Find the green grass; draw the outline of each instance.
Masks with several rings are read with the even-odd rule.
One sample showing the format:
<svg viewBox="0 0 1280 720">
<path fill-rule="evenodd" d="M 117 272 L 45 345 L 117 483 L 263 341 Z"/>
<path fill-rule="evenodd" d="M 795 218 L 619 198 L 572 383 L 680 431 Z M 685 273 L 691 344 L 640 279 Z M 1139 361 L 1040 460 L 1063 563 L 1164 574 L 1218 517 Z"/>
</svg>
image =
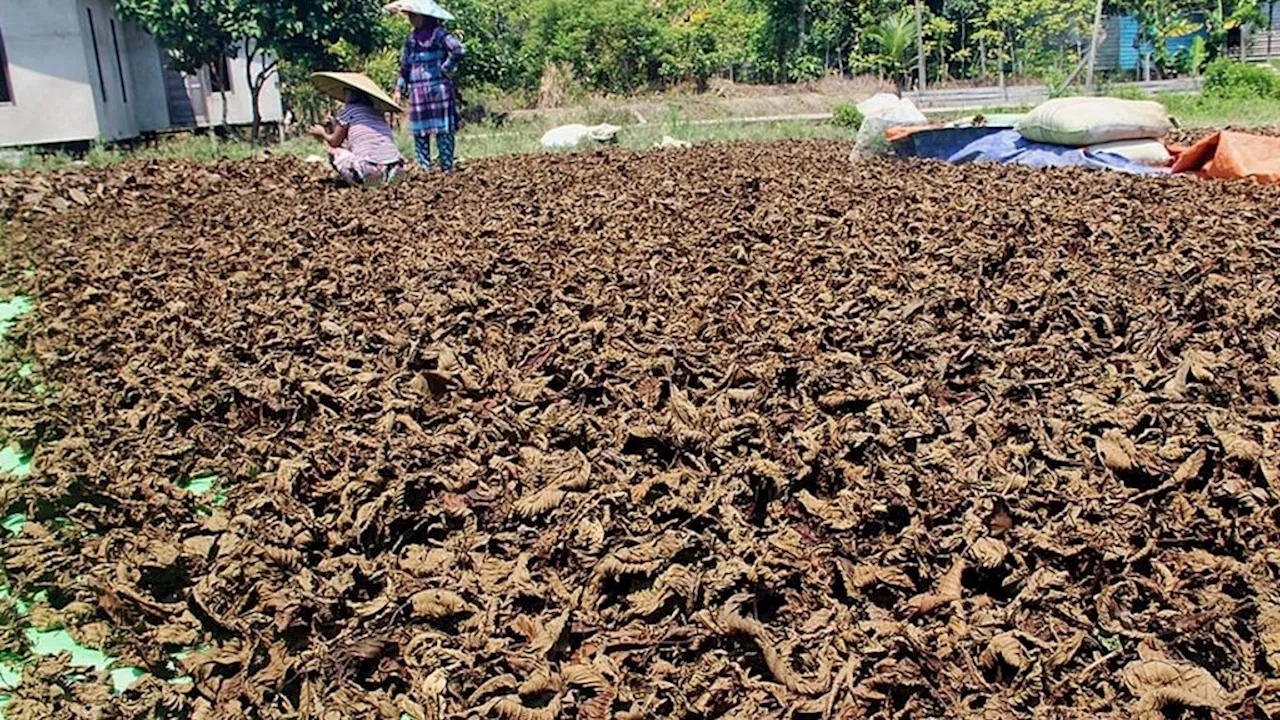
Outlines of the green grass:
<svg viewBox="0 0 1280 720">
<path fill-rule="evenodd" d="M 1243 127 L 1280 125 L 1280 99 L 1223 99 L 1194 93 L 1161 93 L 1157 97 L 1183 127 L 1207 128 L 1232 126 Z"/>
<path fill-rule="evenodd" d="M 762 141 L 803 138 L 826 138 L 851 140 L 856 137 L 857 129 L 838 127 L 829 123 L 794 121 L 701 124 L 693 123 L 658 123 L 622 127 L 617 136 L 617 144 L 623 147 L 641 149 L 654 147 L 666 136 L 693 143 L 744 141 Z M 458 139 L 458 154 L 464 160 L 515 154 L 543 153 L 539 143 L 543 129 L 530 129 L 463 132 Z M 585 143 L 580 149 L 588 149 L 591 144 Z"/>
<path fill-rule="evenodd" d="M 22 165 L 21 169 L 56 170 L 74 167 L 103 167 L 119 164 L 125 161 L 182 161 L 213 162 L 221 160 L 247 160 L 269 150 L 271 154 L 305 156 L 320 149 L 320 144 L 307 138 L 297 138 L 263 148 L 244 141 L 219 139 L 213 136 L 192 136 L 163 137 L 154 144 L 128 150 L 102 143 L 95 144 L 83 157 L 76 158 L 66 153 L 29 153 Z"/>
<path fill-rule="evenodd" d="M 745 140 L 763 141 L 790 138 L 830 138 L 853 139 L 857 128 L 840 128 L 827 123 L 792 121 L 761 123 L 700 124 L 677 121 L 624 126 L 617 136 L 619 146 L 639 149 L 653 147 L 666 135 L 694 143 Z M 211 162 L 222 160 L 244 160 L 263 154 L 264 148 L 238 141 L 220 141 L 203 135 L 162 140 L 154 146 L 127 151 L 102 145 L 95 146 L 83 158 L 77 159 L 65 154 L 30 154 L 22 167 L 26 169 L 54 170 L 76 167 L 105 167 L 129 160 L 138 161 L 161 160 Z M 460 160 L 465 161 L 498 156 L 541 152 L 539 141 L 547 128 L 535 124 L 526 123 L 503 127 L 473 126 L 463 130 L 457 138 L 457 152 Z M 324 148 L 319 142 L 306 138 L 295 138 L 269 147 L 264 150 L 278 156 L 324 156 Z M 406 158 L 413 158 L 413 140 L 405 133 L 399 133 L 398 144 Z"/>
<path fill-rule="evenodd" d="M 693 143 L 740 141 L 766 141 L 793 138 L 826 138 L 852 140 L 858 128 L 839 127 L 832 123 L 799 121 L 694 123 L 682 119 L 680 109 L 673 104 L 666 118 L 643 125 L 627 124 L 626 118 L 586 108 L 581 119 L 586 125 L 607 122 L 623 126 L 617 137 L 619 146 L 639 149 L 653 147 L 666 135 Z M 165 139 L 153 145 L 128 151 L 102 144 L 96 145 L 80 160 L 64 154 L 29 155 L 23 167 L 38 170 L 52 170 L 75 166 L 104 167 L 128 160 L 176 160 L 206 162 L 221 160 L 243 160 L 262 155 L 264 149 L 242 141 L 222 141 L 210 136 L 184 136 Z M 1183 127 L 1206 128 L 1231 126 L 1244 127 L 1280 124 L 1280 99 L 1218 99 L 1194 93 L 1161 93 L 1155 98 L 1163 102 Z M 458 136 L 457 150 L 461 162 L 506 155 L 542 152 L 538 140 L 549 127 L 537 122 L 515 122 L 502 127 L 468 126 Z M 294 138 L 264 150 L 278 156 L 325 156 L 322 144 L 309 138 Z M 932 115 L 932 119 L 943 121 L 985 114 L 1015 114 L 1029 111 L 1029 107 L 994 107 Z M 412 139 L 402 132 L 397 141 L 406 158 L 413 158 Z"/>
</svg>

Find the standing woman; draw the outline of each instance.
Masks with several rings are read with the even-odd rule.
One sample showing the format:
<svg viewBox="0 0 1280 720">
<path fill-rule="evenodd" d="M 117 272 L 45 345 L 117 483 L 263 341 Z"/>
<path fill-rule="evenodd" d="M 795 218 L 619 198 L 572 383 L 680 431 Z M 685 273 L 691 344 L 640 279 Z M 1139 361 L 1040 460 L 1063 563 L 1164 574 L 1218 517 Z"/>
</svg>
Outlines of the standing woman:
<svg viewBox="0 0 1280 720">
<path fill-rule="evenodd" d="M 453 15 L 432 0 L 400 0 L 387 8 L 408 13 L 413 30 L 406 39 L 401 58 L 401 71 L 394 96 L 397 102 L 407 95 L 409 110 L 409 126 L 415 142 L 415 153 L 418 165 L 424 169 L 431 168 L 430 139 L 434 134 L 440 167 L 447 172 L 453 170 L 455 133 L 459 125 L 459 114 L 452 76 L 464 56 L 465 50 L 461 43 L 442 26 L 442 21 L 454 19 Z"/>
</svg>

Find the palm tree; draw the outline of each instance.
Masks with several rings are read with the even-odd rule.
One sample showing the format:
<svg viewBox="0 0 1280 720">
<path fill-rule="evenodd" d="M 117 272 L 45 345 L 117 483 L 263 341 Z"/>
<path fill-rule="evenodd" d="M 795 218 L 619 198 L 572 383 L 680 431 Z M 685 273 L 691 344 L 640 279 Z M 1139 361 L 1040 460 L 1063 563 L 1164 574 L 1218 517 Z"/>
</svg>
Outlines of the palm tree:
<svg viewBox="0 0 1280 720">
<path fill-rule="evenodd" d="M 919 34 L 919 27 L 911 9 L 904 10 L 883 20 L 869 30 L 867 36 L 878 48 L 877 59 L 880 66 L 892 76 L 897 94 L 901 97 L 908 84 L 912 66 L 917 58 L 917 41 Z"/>
</svg>

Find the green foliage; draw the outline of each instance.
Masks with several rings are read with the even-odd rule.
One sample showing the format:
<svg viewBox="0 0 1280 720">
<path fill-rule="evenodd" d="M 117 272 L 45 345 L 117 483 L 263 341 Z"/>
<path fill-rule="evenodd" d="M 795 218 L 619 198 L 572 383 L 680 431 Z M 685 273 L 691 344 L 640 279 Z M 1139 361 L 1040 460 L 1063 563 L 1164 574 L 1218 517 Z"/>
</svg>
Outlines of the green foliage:
<svg viewBox="0 0 1280 720">
<path fill-rule="evenodd" d="M 562 86 L 607 94 L 688 83 L 703 91 L 717 75 L 750 82 L 782 82 L 815 79 L 834 73 L 876 72 L 904 89 L 916 72 L 917 31 L 913 0 L 445 0 L 458 19 L 449 26 L 468 48 L 457 78 L 466 95 L 536 97 L 546 68 L 559 68 Z M 402 17 L 381 15 L 382 0 L 117 0 L 123 12 L 139 20 L 181 56 L 184 67 L 199 68 L 233 46 L 278 57 L 281 78 L 294 111 L 322 103 L 305 88 L 307 73 L 318 68 L 363 71 L 387 88 L 393 83 L 407 26 Z M 994 76 L 1000 71 L 1059 83 L 1072 72 L 1091 26 L 1094 0 L 931 0 L 924 3 L 923 25 L 928 72 L 935 78 Z M 1164 41 L 1207 27 L 1215 38 L 1256 14 L 1257 0 L 1210 0 L 1211 8 L 1196 0 L 1108 0 L 1109 12 L 1130 12 L 1139 17 L 1141 33 L 1157 47 L 1155 61 L 1162 69 L 1193 73 L 1218 51 L 1217 39 L 1169 55 Z"/>
<path fill-rule="evenodd" d="M 467 53 L 457 75 L 459 82 L 465 85 L 514 89 L 527 79 L 521 64 L 519 38 L 523 29 L 518 10 L 522 3 L 518 0 L 447 0 L 445 4 L 458 19 L 449 29 L 464 43 Z M 397 55 L 408 29 L 395 35 L 394 44 Z"/>
<path fill-rule="evenodd" d="M 1050 68 L 1069 69 L 1077 63 L 1074 38 L 1085 37 L 1090 33 L 1095 0 L 989 0 L 987 11 L 978 24 L 980 28 L 974 37 L 985 42 L 992 59 L 1001 64 L 1012 64 L 1013 73 L 1042 77 Z"/>
<path fill-rule="evenodd" d="M 1268 21 L 1261 9 L 1259 0 L 1210 0 L 1208 10 L 1204 13 L 1205 19 L 1204 25 L 1209 35 L 1209 51 L 1212 57 L 1218 57 L 1226 52 L 1228 38 L 1231 31 L 1249 23 L 1265 25 Z"/>
<path fill-rule="evenodd" d="M 387 37 L 382 31 L 382 2 L 375 0 L 116 0 L 117 7 L 123 16 L 132 19 L 154 36 L 172 57 L 171 64 L 179 71 L 192 72 L 226 55 L 244 51 L 252 69 L 255 58 L 266 58 L 260 70 L 251 71 L 248 78 L 251 90 L 255 137 L 261 116 L 259 102 L 261 90 L 282 63 L 292 65 L 302 75 L 306 70 L 337 66 L 342 52 L 352 56 L 386 47 Z"/>
<path fill-rule="evenodd" d="M 816 80 L 822 77 L 824 70 L 822 59 L 811 55 L 800 55 L 793 58 L 788 67 L 788 80 L 800 82 Z"/>
<path fill-rule="evenodd" d="M 752 59 L 752 43 L 763 27 L 765 17 L 743 0 L 703 0 L 674 15 L 669 22 L 665 37 L 666 47 L 663 68 L 663 78 L 675 81 L 693 80 L 700 91 L 705 89 L 707 81 L 716 71 L 746 64 Z"/>
<path fill-rule="evenodd" d="M 536 84 L 545 65 L 549 63 L 570 67 L 576 77 L 592 89 L 606 91 L 630 91 L 658 77 L 661 68 L 664 29 L 645 0 L 535 0 L 528 8 L 528 27 L 524 35 L 522 53 L 527 83 Z"/>
<path fill-rule="evenodd" d="M 1251 99 L 1280 99 L 1280 74 L 1266 66 L 1253 65 L 1224 57 L 1220 57 L 1209 64 L 1204 75 L 1204 94 L 1215 98 L 1244 100 Z"/>
<path fill-rule="evenodd" d="M 864 117 L 855 104 L 849 103 L 838 103 L 832 109 L 832 123 L 838 127 L 855 128 L 861 127 Z"/>
<path fill-rule="evenodd" d="M 917 42 L 918 28 L 913 10 L 905 7 L 903 10 L 885 19 L 867 32 L 867 36 L 877 53 L 870 60 L 893 79 L 900 95 L 907 86 L 911 70 L 918 57 Z"/>
<path fill-rule="evenodd" d="M 366 47 L 362 47 L 344 36 L 327 48 L 332 69 L 364 73 L 389 92 L 395 85 L 399 72 L 400 49 L 404 39 L 411 30 L 408 20 L 401 14 L 381 15 L 377 26 L 366 35 Z"/>
<path fill-rule="evenodd" d="M 1207 42 L 1203 36 L 1198 36 L 1193 39 L 1187 55 L 1187 65 L 1186 70 L 1192 74 L 1198 75 L 1203 69 L 1208 59 L 1208 53 Z"/>
<path fill-rule="evenodd" d="M 168 51 L 170 67 L 180 72 L 194 72 L 224 56 L 244 30 L 238 0 L 116 0 L 116 6 L 121 16 L 132 20 L 156 38 L 159 45 Z"/>
<path fill-rule="evenodd" d="M 1079 93 L 1079 87 L 1067 85 L 1067 81 L 1071 77 L 1066 69 L 1050 68 L 1043 73 L 1042 78 L 1048 88 L 1050 98 L 1056 98 L 1072 96 Z"/>
</svg>

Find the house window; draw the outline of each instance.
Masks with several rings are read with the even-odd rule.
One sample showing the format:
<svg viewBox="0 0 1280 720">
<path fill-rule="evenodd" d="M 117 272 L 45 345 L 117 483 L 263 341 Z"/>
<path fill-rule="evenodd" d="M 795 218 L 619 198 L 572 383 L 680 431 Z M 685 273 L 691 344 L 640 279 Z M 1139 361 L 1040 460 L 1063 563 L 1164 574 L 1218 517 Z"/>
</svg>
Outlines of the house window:
<svg viewBox="0 0 1280 720">
<path fill-rule="evenodd" d="M 113 17 L 110 22 L 113 46 L 116 64 L 123 102 L 127 104 L 129 102 L 128 97 L 123 66 L 118 39 L 116 20 Z"/>
<path fill-rule="evenodd" d="M 233 92 L 233 85 L 229 57 L 223 56 L 220 61 L 216 62 L 209 66 L 209 93 Z"/>
<path fill-rule="evenodd" d="M 2 32 L 0 35 L 0 104 L 13 103 L 13 95 L 7 58 L 5 51 Z"/>
<path fill-rule="evenodd" d="M 103 103 L 106 103 L 108 99 L 100 52 L 93 17 L 92 9 L 86 7 L 87 16 L 94 57 L 98 74 L 99 86 L 102 96 Z"/>
</svg>

